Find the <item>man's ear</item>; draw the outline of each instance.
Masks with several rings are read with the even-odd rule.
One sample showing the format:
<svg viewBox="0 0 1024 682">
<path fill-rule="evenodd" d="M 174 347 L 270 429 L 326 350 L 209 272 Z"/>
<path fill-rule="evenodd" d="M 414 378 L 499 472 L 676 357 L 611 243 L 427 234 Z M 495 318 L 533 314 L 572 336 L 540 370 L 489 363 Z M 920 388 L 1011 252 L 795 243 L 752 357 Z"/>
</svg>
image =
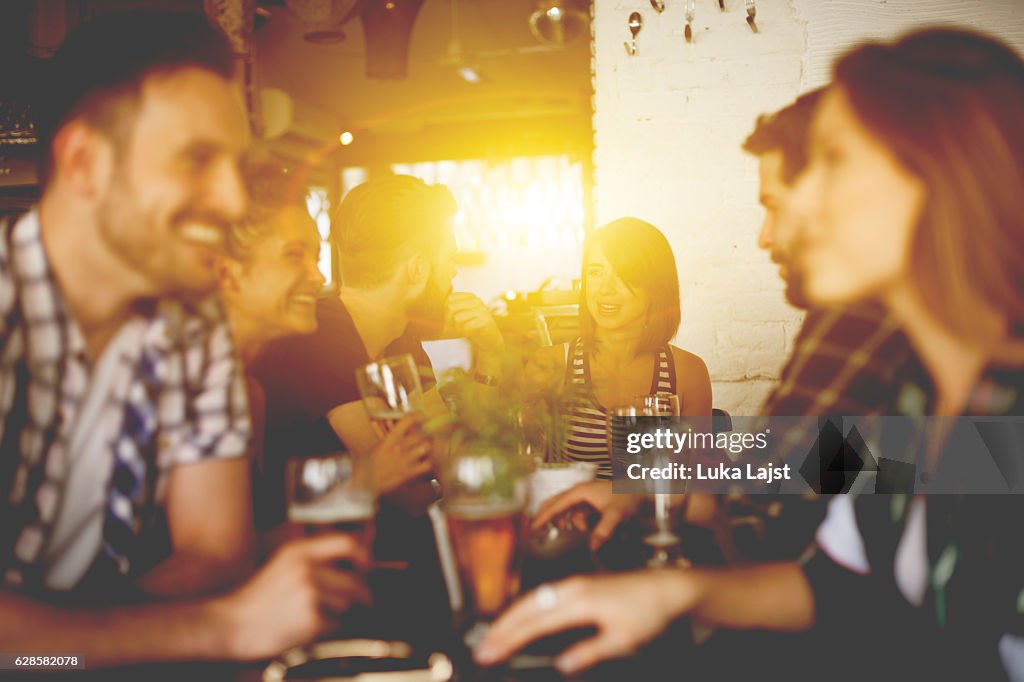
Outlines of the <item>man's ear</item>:
<svg viewBox="0 0 1024 682">
<path fill-rule="evenodd" d="M 415 286 L 423 284 L 429 279 L 432 265 L 421 253 L 415 253 L 406 261 L 406 270 L 409 283 Z"/>
<path fill-rule="evenodd" d="M 62 126 L 55 137 L 52 148 L 55 176 L 64 181 L 83 197 L 94 199 L 104 194 L 112 181 L 116 163 L 114 145 L 110 139 L 82 120 L 75 119 Z"/>
</svg>

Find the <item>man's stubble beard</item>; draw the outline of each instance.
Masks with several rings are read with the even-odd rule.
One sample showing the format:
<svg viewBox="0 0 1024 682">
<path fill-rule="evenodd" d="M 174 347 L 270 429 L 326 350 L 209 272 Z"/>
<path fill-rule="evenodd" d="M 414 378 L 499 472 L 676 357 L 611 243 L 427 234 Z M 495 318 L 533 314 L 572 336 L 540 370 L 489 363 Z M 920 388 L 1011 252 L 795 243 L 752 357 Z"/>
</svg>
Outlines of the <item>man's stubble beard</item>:
<svg viewBox="0 0 1024 682">
<path fill-rule="evenodd" d="M 138 242 L 136 230 L 149 228 L 140 228 L 147 222 L 135 202 L 128 177 L 119 166 L 111 180 L 111 184 L 99 202 L 97 212 L 99 237 L 108 251 L 114 255 L 121 265 L 145 279 L 155 288 L 159 288 L 159 283 L 154 281 L 152 276 L 145 266 L 145 261 L 151 248 Z"/>
<path fill-rule="evenodd" d="M 452 289 L 451 285 L 444 287 L 439 286 L 432 274 L 431 278 L 422 294 L 407 305 L 406 313 L 408 322 L 407 327 L 416 338 L 429 338 L 438 336 L 444 328 L 446 324 L 447 301 Z"/>
<path fill-rule="evenodd" d="M 772 250 L 772 262 L 785 266 L 786 272 L 784 279 L 784 294 L 788 304 L 803 311 L 811 307 L 806 295 L 805 279 L 800 268 L 800 253 L 801 247 L 800 242 L 795 242 L 786 254 L 778 250 Z"/>
<path fill-rule="evenodd" d="M 216 291 L 216 283 L 212 275 L 213 263 L 211 267 L 210 285 L 196 288 L 194 281 L 178 276 L 179 269 L 172 263 L 165 262 L 169 256 L 167 251 L 174 246 L 166 241 L 174 238 L 170 232 L 162 241 L 156 234 L 161 228 L 157 220 L 139 205 L 128 175 L 120 166 L 112 177 L 111 187 L 100 202 L 98 212 L 100 238 L 123 265 L 147 281 L 154 297 L 170 297 L 193 302 L 203 300 Z M 139 239 L 140 230 L 150 238 Z M 166 230 L 172 230 L 172 225 L 167 225 Z"/>
<path fill-rule="evenodd" d="M 790 306 L 803 310 L 809 309 L 810 305 L 805 293 L 803 277 L 791 268 L 785 280 L 785 297 Z"/>
</svg>

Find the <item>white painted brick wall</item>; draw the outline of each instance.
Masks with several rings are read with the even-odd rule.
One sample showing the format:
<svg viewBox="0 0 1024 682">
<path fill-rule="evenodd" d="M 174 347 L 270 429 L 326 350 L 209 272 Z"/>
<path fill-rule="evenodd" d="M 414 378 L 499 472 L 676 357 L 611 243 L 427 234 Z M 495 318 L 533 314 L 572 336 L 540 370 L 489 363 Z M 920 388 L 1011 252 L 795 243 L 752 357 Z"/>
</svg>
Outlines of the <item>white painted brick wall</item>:
<svg viewBox="0 0 1024 682">
<path fill-rule="evenodd" d="M 886 37 L 923 24 L 954 22 L 997 33 L 1020 49 L 1024 48 L 1024 0 L 758 0 L 757 9 L 758 35 L 748 30 L 741 0 L 726 0 L 727 12 L 719 12 L 716 0 L 697 0 L 694 44 L 684 42 L 685 0 L 664 0 L 667 10 L 659 16 L 647 0 L 595 0 L 594 23 L 596 214 L 599 225 L 627 214 L 647 220 L 664 230 L 675 250 L 680 274 L 683 323 L 676 343 L 704 358 L 712 372 L 715 404 L 737 415 L 755 414 L 779 372 L 800 324 L 801 314 L 784 303 L 781 282 L 767 256 L 755 247 L 762 215 L 757 203 L 756 161 L 739 149 L 759 113 L 772 111 L 792 101 L 800 92 L 825 82 L 833 55 L 865 37 Z M 628 39 L 627 18 L 636 9 L 645 18 L 635 58 L 627 56 L 623 44 Z"/>
</svg>

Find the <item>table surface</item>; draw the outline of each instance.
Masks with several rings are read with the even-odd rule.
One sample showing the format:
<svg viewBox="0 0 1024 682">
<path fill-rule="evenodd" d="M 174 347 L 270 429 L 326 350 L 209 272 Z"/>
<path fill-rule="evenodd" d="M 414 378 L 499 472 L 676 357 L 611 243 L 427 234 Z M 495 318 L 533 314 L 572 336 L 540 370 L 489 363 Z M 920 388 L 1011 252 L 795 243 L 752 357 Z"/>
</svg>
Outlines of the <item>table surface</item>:
<svg viewBox="0 0 1024 682">
<path fill-rule="evenodd" d="M 342 637 L 370 637 L 408 642 L 421 651 L 442 651 L 452 658 L 456 668 L 455 682 L 543 682 L 566 679 L 553 669 L 510 670 L 507 666 L 483 671 L 473 665 L 459 635 L 459 620 L 450 610 L 439 566 L 429 544 L 412 544 L 409 568 L 403 571 L 387 570 L 374 572 L 368 578 L 375 600 L 373 610 L 346 614 Z M 695 665 L 693 657 L 700 654 L 693 645 L 689 623 L 679 622 L 643 651 L 629 659 L 607 663 L 574 679 L 596 682 L 636 682 L 667 679 L 732 679 L 715 676 L 703 677 L 700 672 L 721 671 L 720 663 Z M 605 568 L 619 569 L 637 567 L 642 531 L 628 532 L 619 535 L 618 546 L 611 545 L 595 556 L 582 542 L 558 558 L 544 560 L 526 558 L 522 572 L 523 591 L 543 582 L 597 570 L 595 559 Z M 259 682 L 267 661 L 246 665 L 231 663 L 187 663 L 136 666 L 75 674 L 71 679 L 110 682 L 129 681 L 160 682 L 164 680 Z M 34 680 L 69 678 L 65 676 L 33 677 Z M 402 542 L 404 552 L 408 552 L 410 543 Z M 707 549 L 697 546 L 697 554 Z"/>
<path fill-rule="evenodd" d="M 633 657 L 603 664 L 578 676 L 566 678 L 551 668 L 515 671 L 503 667 L 484 671 L 456 660 L 456 674 L 451 682 L 569 682 L 658 682 L 672 680 L 689 682 L 762 679 L 811 680 L 845 679 L 835 665 L 841 658 L 813 657 L 814 650 L 821 651 L 820 642 L 803 636 L 768 633 L 727 633 L 721 638 L 716 634 L 709 643 L 696 647 L 692 645 L 689 624 L 681 621 L 668 630 L 657 640 Z M 94 671 L 72 677 L 31 677 L 32 680 L 67 680 L 97 682 L 261 682 L 266 662 L 249 665 L 228 663 L 210 664 L 191 663 L 138 666 L 113 670 Z"/>
</svg>

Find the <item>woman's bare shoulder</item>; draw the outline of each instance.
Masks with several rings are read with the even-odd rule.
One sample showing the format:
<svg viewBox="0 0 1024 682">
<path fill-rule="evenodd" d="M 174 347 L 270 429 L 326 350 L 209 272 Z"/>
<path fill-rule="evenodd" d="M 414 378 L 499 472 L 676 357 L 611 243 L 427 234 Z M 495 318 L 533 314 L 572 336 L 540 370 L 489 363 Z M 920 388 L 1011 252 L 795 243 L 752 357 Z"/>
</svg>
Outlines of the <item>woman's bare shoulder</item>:
<svg viewBox="0 0 1024 682">
<path fill-rule="evenodd" d="M 678 370 L 689 373 L 708 374 L 707 365 L 700 356 L 673 345 L 670 345 L 674 361 Z"/>
<path fill-rule="evenodd" d="M 676 371 L 676 389 L 682 403 L 682 414 L 687 416 L 698 415 L 710 415 L 712 408 L 712 388 L 708 370 L 704 360 L 695 354 L 673 346 L 672 350 Z"/>
</svg>

